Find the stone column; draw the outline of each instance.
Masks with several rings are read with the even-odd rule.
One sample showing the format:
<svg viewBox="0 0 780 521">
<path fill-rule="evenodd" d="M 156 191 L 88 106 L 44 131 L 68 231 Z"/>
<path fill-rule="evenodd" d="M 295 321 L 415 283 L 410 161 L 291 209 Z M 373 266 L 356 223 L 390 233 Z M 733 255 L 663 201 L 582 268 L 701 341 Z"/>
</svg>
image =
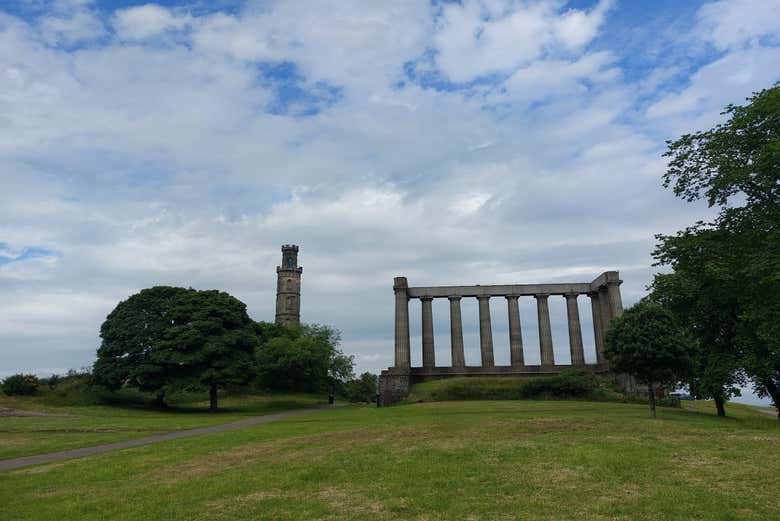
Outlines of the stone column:
<svg viewBox="0 0 780 521">
<path fill-rule="evenodd" d="M 452 366 L 456 368 L 461 368 L 465 367 L 465 360 L 462 328 L 461 307 L 460 305 L 461 297 L 455 296 L 449 297 L 450 307 L 451 350 Z"/>
<path fill-rule="evenodd" d="M 403 277 L 395 277 L 394 282 L 395 304 L 395 368 L 408 370 L 410 367 L 410 335 L 409 331 L 408 288 L 407 278 Z"/>
<path fill-rule="evenodd" d="M 510 358 L 512 367 L 520 367 L 524 365 L 523 345 L 522 342 L 521 325 L 519 313 L 518 296 L 506 296 L 508 307 L 508 317 L 510 344 Z"/>
<path fill-rule="evenodd" d="M 435 363 L 434 337 L 433 330 L 432 307 L 432 298 L 428 297 L 421 298 L 422 306 L 422 364 L 424 368 L 435 368 Z"/>
<path fill-rule="evenodd" d="M 494 367 L 493 347 L 491 321 L 489 305 L 489 296 L 478 297 L 479 307 L 479 317 L 480 343 L 482 366 L 484 368 L 490 368 Z"/>
<path fill-rule="evenodd" d="M 581 366 L 585 364 L 584 359 L 584 353 L 582 335 L 577 301 L 578 293 L 565 294 L 567 309 L 568 328 L 571 359 L 572 366 Z"/>
<path fill-rule="evenodd" d="M 609 297 L 610 317 L 615 318 L 621 316 L 623 312 L 622 300 L 619 286 L 623 281 L 618 280 L 616 281 L 609 281 L 607 284 L 607 293 Z"/>
<path fill-rule="evenodd" d="M 612 317 L 609 302 L 609 297 L 606 285 L 599 288 L 600 321 L 602 329 L 602 339 L 605 339 L 607 330 Z"/>
<path fill-rule="evenodd" d="M 604 350 L 601 320 L 600 310 L 599 295 L 598 291 L 592 291 L 587 294 L 591 300 L 592 316 L 594 332 L 595 352 L 596 350 L 597 363 L 602 363 L 604 360 L 603 350 Z"/>
<path fill-rule="evenodd" d="M 550 366 L 554 365 L 554 357 L 548 302 L 549 294 L 539 294 L 534 296 L 537 301 L 538 325 L 540 346 L 541 366 Z"/>
</svg>

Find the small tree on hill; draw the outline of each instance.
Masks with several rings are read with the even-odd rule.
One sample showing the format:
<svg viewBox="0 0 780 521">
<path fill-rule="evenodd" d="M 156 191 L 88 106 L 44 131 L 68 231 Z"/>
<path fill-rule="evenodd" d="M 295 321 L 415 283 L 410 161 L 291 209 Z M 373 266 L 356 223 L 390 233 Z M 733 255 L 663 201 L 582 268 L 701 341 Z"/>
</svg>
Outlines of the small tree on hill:
<svg viewBox="0 0 780 521">
<path fill-rule="evenodd" d="M 672 313 L 655 303 L 644 301 L 625 311 L 623 315 L 612 322 L 605 338 L 605 356 L 609 360 L 610 368 L 617 373 L 626 373 L 634 377 L 639 383 L 647 385 L 649 394 L 650 416 L 654 419 L 656 415 L 655 394 L 655 387 L 659 385 L 673 385 L 688 376 L 691 370 L 690 352 L 693 346 L 691 341 Z"/>
</svg>

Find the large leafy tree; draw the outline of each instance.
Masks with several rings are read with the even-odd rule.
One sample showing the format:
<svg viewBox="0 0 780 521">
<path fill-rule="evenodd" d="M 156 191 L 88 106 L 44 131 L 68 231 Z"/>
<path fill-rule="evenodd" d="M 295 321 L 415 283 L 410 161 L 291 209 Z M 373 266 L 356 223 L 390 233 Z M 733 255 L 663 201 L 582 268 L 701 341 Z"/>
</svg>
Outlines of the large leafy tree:
<svg viewBox="0 0 780 521">
<path fill-rule="evenodd" d="M 158 405 L 164 405 L 165 392 L 170 380 L 169 367 L 159 355 L 158 349 L 165 333 L 174 323 L 171 312 L 177 301 L 189 291 L 185 288 L 162 286 L 156 286 L 141 291 L 118 304 L 102 324 L 100 334 L 102 341 L 93 370 L 93 377 L 96 382 L 111 389 L 116 389 L 124 385 L 137 388 L 143 391 L 155 393 Z"/>
<path fill-rule="evenodd" d="M 314 325 L 305 325 L 289 327 L 263 323 L 259 323 L 254 327 L 261 341 L 256 350 L 259 383 L 263 386 L 272 389 L 312 392 L 333 391 L 353 376 L 353 362 L 352 357 L 344 355 L 339 349 L 340 336 L 339 332 L 326 326 Z"/>
<path fill-rule="evenodd" d="M 257 340 L 244 304 L 227 293 L 161 286 L 143 290 L 117 305 L 101 327 L 102 342 L 93 371 L 95 381 L 110 388 L 117 388 L 124 385 L 155 393 L 160 404 L 164 403 L 165 392 L 177 387 L 204 387 L 209 389 L 211 410 L 217 409 L 217 389 L 226 385 L 242 383 L 252 378 L 254 373 L 253 355 Z"/>
<path fill-rule="evenodd" d="M 674 272 L 655 275 L 650 298 L 671 310 L 683 323 L 696 341 L 692 354 L 695 369 L 689 382 L 691 392 L 695 397 L 714 399 L 718 416 L 725 416 L 725 402 L 731 397 L 740 394 L 739 384 L 745 384 L 737 340 L 738 316 L 738 301 L 734 288 L 736 281 L 730 267 L 731 262 L 727 252 L 718 251 L 722 245 L 722 233 L 718 230 L 687 230 L 674 237 L 665 237 L 654 253 L 660 263 L 669 263 Z"/>
<path fill-rule="evenodd" d="M 155 354 L 168 367 L 172 382 L 181 386 L 209 388 L 210 410 L 217 410 L 217 390 L 228 385 L 238 385 L 246 383 L 254 377 L 254 351 L 258 342 L 253 329 L 253 322 L 247 313 L 245 304 L 225 292 L 215 290 L 203 291 L 189 290 L 177 300 L 171 310 L 172 324 L 164 333 Z"/>
<path fill-rule="evenodd" d="M 661 263 L 674 265 L 677 260 L 674 244 L 715 233 L 719 244 L 700 253 L 715 259 L 734 280 L 734 284 L 722 287 L 736 302 L 736 317 L 732 322 L 736 332 L 736 353 L 759 393 L 771 396 L 776 406 L 780 406 L 780 286 L 780 83 L 771 88 L 754 94 L 745 106 L 730 105 L 724 110 L 727 121 L 709 130 L 686 135 L 668 143 L 669 167 L 664 179 L 665 186 L 672 186 L 675 194 L 688 200 L 706 199 L 709 205 L 720 209 L 717 219 L 710 223 L 700 223 L 672 237 L 660 237 Z"/>
<path fill-rule="evenodd" d="M 674 385 L 689 376 L 692 368 L 690 354 L 692 342 L 678 322 L 674 314 L 658 304 L 648 301 L 642 301 L 627 310 L 610 324 L 605 340 L 605 355 L 609 362 L 611 369 L 618 373 L 626 373 L 632 376 L 641 384 L 647 385 L 651 417 L 656 417 L 655 388 L 659 385 Z"/>
</svg>

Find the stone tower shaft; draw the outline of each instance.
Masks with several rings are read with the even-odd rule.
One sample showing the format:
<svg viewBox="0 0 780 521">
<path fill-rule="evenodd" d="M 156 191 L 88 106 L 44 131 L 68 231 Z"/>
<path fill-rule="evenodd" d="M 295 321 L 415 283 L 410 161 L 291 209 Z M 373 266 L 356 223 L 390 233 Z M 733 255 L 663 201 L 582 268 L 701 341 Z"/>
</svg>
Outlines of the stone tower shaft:
<svg viewBox="0 0 780 521">
<path fill-rule="evenodd" d="M 275 323 L 286 325 L 300 325 L 300 295 L 302 267 L 299 267 L 297 258 L 299 249 L 297 245 L 284 244 L 282 248 L 282 265 L 277 267 L 277 290 Z"/>
</svg>

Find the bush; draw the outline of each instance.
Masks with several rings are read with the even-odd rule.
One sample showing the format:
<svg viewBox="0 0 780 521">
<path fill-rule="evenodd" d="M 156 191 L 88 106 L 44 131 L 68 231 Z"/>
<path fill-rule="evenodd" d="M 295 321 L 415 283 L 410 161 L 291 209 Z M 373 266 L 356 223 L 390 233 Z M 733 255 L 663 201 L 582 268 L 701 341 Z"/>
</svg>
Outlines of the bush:
<svg viewBox="0 0 780 521">
<path fill-rule="evenodd" d="M 521 377 L 467 377 L 430 381 L 412 386 L 408 401 L 485 400 L 550 399 L 582 399 L 596 401 L 622 401 L 623 395 L 613 390 L 614 383 L 610 377 L 596 376 L 585 370 L 570 367 L 557 375 L 525 378 Z"/>
<path fill-rule="evenodd" d="M 520 398 L 581 398 L 586 396 L 597 388 L 597 384 L 595 376 L 583 370 L 575 369 L 566 369 L 559 374 L 554 376 L 529 379 L 520 389 Z"/>
<path fill-rule="evenodd" d="M 377 376 L 369 372 L 365 372 L 358 378 L 347 381 L 344 386 L 344 395 L 349 401 L 354 403 L 359 402 L 373 402 L 376 400 L 377 386 Z"/>
<path fill-rule="evenodd" d="M 5 394 L 10 396 L 15 395 L 34 395 L 37 391 L 39 385 L 39 381 L 37 377 L 33 375 L 18 374 L 7 377 L 2 383 L 2 389 Z"/>
</svg>

